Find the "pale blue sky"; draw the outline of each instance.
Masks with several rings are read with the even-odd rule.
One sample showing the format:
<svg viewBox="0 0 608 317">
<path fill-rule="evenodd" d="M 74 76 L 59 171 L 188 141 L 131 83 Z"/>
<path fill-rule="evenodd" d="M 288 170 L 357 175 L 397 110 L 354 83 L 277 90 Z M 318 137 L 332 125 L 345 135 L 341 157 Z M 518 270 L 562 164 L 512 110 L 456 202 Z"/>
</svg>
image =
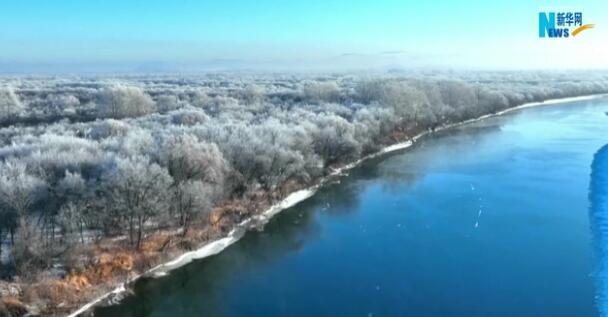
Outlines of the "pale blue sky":
<svg viewBox="0 0 608 317">
<path fill-rule="evenodd" d="M 239 68 L 312 68 L 437 67 L 470 68 L 608 68 L 607 32 L 603 30 L 608 26 L 608 0 L 580 1 L 556 5 L 550 2 L 525 0 L 495 1 L 358 1 L 311 0 L 307 1 L 211 1 L 61 0 L 0 0 L 0 68 L 15 65 L 55 65 L 81 67 L 127 65 L 131 67 L 164 67 L 211 66 Z M 575 38 L 561 40 L 538 39 L 538 11 L 561 8 L 583 12 L 584 23 L 596 23 L 596 27 Z"/>
</svg>

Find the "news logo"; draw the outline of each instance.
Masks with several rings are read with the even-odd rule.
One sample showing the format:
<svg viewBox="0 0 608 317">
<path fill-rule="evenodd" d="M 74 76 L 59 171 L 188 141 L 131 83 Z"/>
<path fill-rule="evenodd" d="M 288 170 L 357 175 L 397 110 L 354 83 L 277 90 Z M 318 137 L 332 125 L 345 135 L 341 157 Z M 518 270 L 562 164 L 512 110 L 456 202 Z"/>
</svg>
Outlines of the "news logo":
<svg viewBox="0 0 608 317">
<path fill-rule="evenodd" d="M 552 38 L 563 38 L 574 37 L 583 31 L 594 27 L 594 24 L 583 24 L 583 12 L 539 12 L 539 38 L 543 38 L 547 37 Z"/>
</svg>

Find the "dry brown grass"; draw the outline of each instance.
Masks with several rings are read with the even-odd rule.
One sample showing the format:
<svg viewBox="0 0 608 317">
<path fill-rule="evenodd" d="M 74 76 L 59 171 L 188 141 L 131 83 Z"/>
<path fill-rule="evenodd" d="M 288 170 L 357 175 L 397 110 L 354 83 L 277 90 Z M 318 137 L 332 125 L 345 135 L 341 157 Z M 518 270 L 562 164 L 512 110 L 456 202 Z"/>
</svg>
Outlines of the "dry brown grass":
<svg viewBox="0 0 608 317">
<path fill-rule="evenodd" d="M 210 214 L 208 220 L 189 229 L 185 237 L 175 231 L 161 231 L 147 236 L 142 242 L 140 250 L 131 249 L 125 239 L 102 239 L 93 244 L 79 247 L 73 256 L 79 264 L 72 266 L 72 271 L 61 279 L 44 279 L 25 286 L 21 300 L 38 308 L 43 316 L 61 316 L 95 296 L 99 296 L 101 291 L 113 288 L 120 282 L 124 282 L 127 278 L 144 272 L 154 266 L 187 250 L 193 249 L 205 242 L 221 237 L 237 223 L 255 211 L 264 209 L 281 196 L 279 190 L 272 193 L 262 191 L 250 194 L 246 199 L 234 200 L 224 203 L 214 209 Z M 302 186 L 295 183 L 289 183 L 282 191 L 293 191 Z M 14 302 L 9 302 L 9 306 L 16 307 L 20 300 L 16 297 Z M 0 309 L 0 317 L 2 317 L 2 309 Z M 5 303 L 0 304 L 9 307 Z"/>
<path fill-rule="evenodd" d="M 139 250 L 145 254 L 152 254 L 165 251 L 164 250 L 168 247 L 172 240 L 172 236 L 167 233 L 161 233 L 150 236 L 146 239 L 142 244 Z"/>
<path fill-rule="evenodd" d="M 0 299 L 0 317 L 17 317 L 22 316 L 28 312 L 25 306 L 18 298 L 14 297 L 5 297 Z"/>
<path fill-rule="evenodd" d="M 248 214 L 248 209 L 244 207 L 245 205 L 239 201 L 235 201 L 221 205 L 213 209 L 209 216 L 209 222 L 213 227 L 222 231 L 228 230 L 230 228 L 237 222 Z"/>
</svg>

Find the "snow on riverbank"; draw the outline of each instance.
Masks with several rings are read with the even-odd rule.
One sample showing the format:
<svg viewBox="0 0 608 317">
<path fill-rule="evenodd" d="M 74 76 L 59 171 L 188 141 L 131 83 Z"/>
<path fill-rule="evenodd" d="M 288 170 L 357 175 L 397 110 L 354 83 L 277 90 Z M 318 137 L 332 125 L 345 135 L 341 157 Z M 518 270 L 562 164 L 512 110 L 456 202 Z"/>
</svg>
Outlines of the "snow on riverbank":
<svg viewBox="0 0 608 317">
<path fill-rule="evenodd" d="M 279 202 L 275 204 L 262 213 L 254 216 L 241 222 L 233 229 L 229 232 L 227 236 L 206 244 L 197 250 L 185 253 L 173 260 L 151 269 L 145 274 L 157 277 L 166 275 L 166 273 L 185 265 L 197 259 L 201 259 L 216 254 L 220 252 L 240 239 L 248 228 L 251 223 L 256 222 L 260 222 L 265 223 L 275 215 L 285 209 L 289 208 L 310 197 L 316 192 L 318 185 L 310 188 L 296 191 L 290 194 Z"/>
<path fill-rule="evenodd" d="M 226 237 L 208 243 L 196 250 L 187 252 L 170 261 L 155 267 L 140 275 L 136 276 L 121 284 L 114 290 L 95 299 L 71 314 L 67 317 L 76 317 L 104 301 L 120 294 L 126 291 L 126 286 L 134 282 L 142 276 L 157 277 L 164 276 L 169 272 L 190 263 L 195 260 L 205 258 L 219 253 L 239 240 L 249 228 L 251 224 L 264 224 L 280 212 L 291 207 L 312 196 L 322 187 L 329 177 L 340 175 L 344 172 L 355 167 L 364 161 L 384 154 L 408 148 L 414 144 L 418 139 L 432 132 L 426 131 L 415 136 L 410 140 L 388 146 L 375 153 L 364 157 L 331 172 L 328 178 L 321 179 L 317 184 L 305 189 L 295 191 L 260 214 L 247 219 L 236 225 L 234 229 L 230 231 Z M 585 96 L 546 100 L 542 102 L 527 103 L 492 114 L 488 114 L 481 117 L 439 127 L 436 131 L 443 130 L 511 112 L 522 109 L 538 106 L 558 104 L 602 98 L 608 96 L 607 94 Z"/>
</svg>

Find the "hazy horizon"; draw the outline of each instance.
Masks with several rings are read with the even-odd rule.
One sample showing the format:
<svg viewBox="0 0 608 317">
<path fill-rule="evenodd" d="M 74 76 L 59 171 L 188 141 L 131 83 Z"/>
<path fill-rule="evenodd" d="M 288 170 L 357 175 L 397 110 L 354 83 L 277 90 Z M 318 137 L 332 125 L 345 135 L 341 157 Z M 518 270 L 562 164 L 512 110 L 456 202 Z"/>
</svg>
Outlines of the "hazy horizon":
<svg viewBox="0 0 608 317">
<path fill-rule="evenodd" d="M 15 2 L 4 2 L 0 11 L 0 37 L 3 43 L 0 52 L 0 74 L 51 73 L 151 73 L 217 71 L 334 71 L 410 69 L 544 70 L 551 69 L 608 69 L 608 47 L 602 12 L 606 12 L 608 3 L 599 1 L 581 2 L 575 5 L 548 6 L 523 0 L 500 3 L 473 1 L 458 3 L 405 3 L 398 1 L 381 1 L 370 3 L 363 1 L 308 1 L 304 3 L 285 3 L 280 1 L 232 2 L 184 1 L 171 5 L 161 1 L 72 1 L 52 2 L 34 0 Z M 575 38 L 563 39 L 538 38 L 538 11 L 558 10 L 582 12 L 584 23 L 593 23 L 597 26 Z"/>
</svg>

